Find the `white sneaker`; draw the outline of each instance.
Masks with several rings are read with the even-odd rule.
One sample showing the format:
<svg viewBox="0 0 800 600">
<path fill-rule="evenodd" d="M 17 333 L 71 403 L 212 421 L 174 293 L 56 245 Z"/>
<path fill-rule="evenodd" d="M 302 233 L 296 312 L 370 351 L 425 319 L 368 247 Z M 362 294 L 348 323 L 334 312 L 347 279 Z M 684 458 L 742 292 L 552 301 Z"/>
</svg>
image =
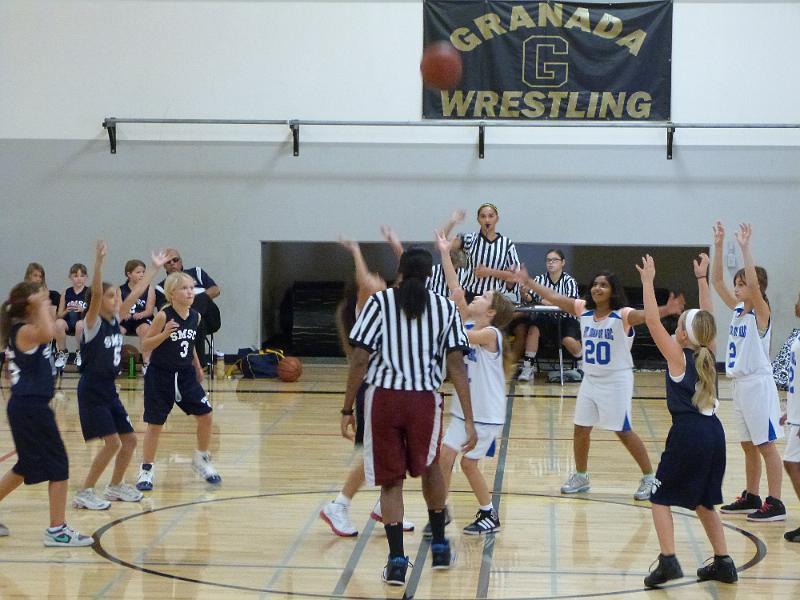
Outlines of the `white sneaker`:
<svg viewBox="0 0 800 600">
<path fill-rule="evenodd" d="M 104 494 L 104 498 L 110 501 L 137 502 L 143 498 L 143 493 L 127 483 L 123 481 L 118 485 L 108 485 L 105 489 Z"/>
<path fill-rule="evenodd" d="M 95 492 L 94 488 L 87 488 L 79 491 L 73 499 L 72 504 L 74 508 L 82 508 L 90 510 L 105 510 L 109 508 L 111 504 L 108 500 L 98 497 Z"/>
<path fill-rule="evenodd" d="M 380 523 L 383 523 L 380 501 L 378 501 L 370 514 L 370 518 Z M 402 527 L 404 532 L 414 532 L 415 526 L 413 522 L 403 519 L 402 523 Z"/>
<path fill-rule="evenodd" d="M 211 462 L 210 455 L 196 450 L 194 453 L 192 464 L 193 469 L 207 482 L 213 484 L 220 484 L 222 480 L 221 477 Z"/>
<path fill-rule="evenodd" d="M 81 355 L 79 350 L 77 350 L 75 354 L 75 363 L 74 361 L 75 366 L 79 367 L 83 364 L 82 363 Z"/>
<path fill-rule="evenodd" d="M 144 491 L 150 491 L 153 489 L 154 481 L 154 464 L 149 471 L 141 468 L 135 486 L 137 490 Z"/>
<path fill-rule="evenodd" d="M 62 350 L 63 351 L 57 351 L 54 366 L 59 369 L 65 368 L 67 362 L 68 354 L 67 352 Z"/>
<path fill-rule="evenodd" d="M 4 524 L 0 523 L 0 537 L 10 536 L 8 535 L 10 534 L 9 530 Z"/>
<path fill-rule="evenodd" d="M 75 531 L 65 524 L 62 528 L 54 532 L 52 532 L 46 529 L 44 535 L 44 545 L 48 547 L 82 547 L 94 545 L 93 537 L 80 534 L 79 532 Z"/>
<path fill-rule="evenodd" d="M 646 475 L 641 478 L 640 483 L 637 489 L 634 493 L 634 499 L 642 501 L 649 500 L 652 492 L 653 484 L 655 479 L 654 475 Z"/>
<path fill-rule="evenodd" d="M 533 378 L 534 374 L 534 364 L 527 361 L 523 363 L 518 376 L 518 380 L 527 382 Z"/>
<path fill-rule="evenodd" d="M 561 488 L 561 493 L 568 494 L 586 492 L 590 491 L 590 482 L 588 474 L 584 475 L 573 473 Z"/>
<path fill-rule="evenodd" d="M 358 535 L 358 531 L 353 525 L 349 517 L 349 507 L 332 501 L 323 507 L 319 514 L 320 518 L 325 521 L 336 535 L 343 537 L 354 537 Z"/>
</svg>

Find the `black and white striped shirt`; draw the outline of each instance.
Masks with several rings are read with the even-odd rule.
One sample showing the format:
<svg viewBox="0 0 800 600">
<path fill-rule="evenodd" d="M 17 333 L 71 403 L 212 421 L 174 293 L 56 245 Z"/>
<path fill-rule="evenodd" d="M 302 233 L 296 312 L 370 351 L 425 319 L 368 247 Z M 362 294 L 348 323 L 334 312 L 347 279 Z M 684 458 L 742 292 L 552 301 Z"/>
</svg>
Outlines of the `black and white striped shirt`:
<svg viewBox="0 0 800 600">
<path fill-rule="evenodd" d="M 557 293 L 568 297 L 578 299 L 579 297 L 579 291 L 577 282 L 572 276 L 562 271 L 561 277 L 555 282 L 551 280 L 548 273 L 543 273 L 535 276 L 534 281 L 545 287 L 552 289 Z M 535 303 L 541 303 L 542 297 L 532 293 Z M 567 313 L 563 313 L 564 316 L 575 317 Z"/>
<path fill-rule="evenodd" d="M 497 270 L 507 270 L 514 266 L 519 266 L 520 262 L 515 245 L 507 238 L 498 234 L 494 241 L 489 241 L 480 231 L 464 235 L 462 244 L 462 248 L 470 258 L 470 271 L 463 286 L 466 291 L 476 295 L 479 295 L 488 290 L 502 290 L 511 289 L 516 286 L 507 286 L 506 282 L 501 279 L 493 277 L 477 278 L 474 272 L 475 266 L 480 265 Z"/>
<path fill-rule="evenodd" d="M 426 288 L 441 296 L 448 297 L 450 294 L 441 263 L 432 267 L 432 275 L 426 281 Z M 470 271 L 466 268 L 462 267 L 456 270 L 456 274 L 460 285 L 463 288 Z"/>
<path fill-rule="evenodd" d="M 419 318 L 409 320 L 401 308 L 397 299 L 398 290 L 390 288 L 374 294 L 367 300 L 350 334 L 350 345 L 362 347 L 371 353 L 365 378 L 366 383 L 379 387 L 396 390 L 437 391 L 443 380 L 443 367 L 447 352 L 455 350 L 469 353 L 469 342 L 459 314 L 453 301 L 429 291 L 426 309 Z"/>
</svg>

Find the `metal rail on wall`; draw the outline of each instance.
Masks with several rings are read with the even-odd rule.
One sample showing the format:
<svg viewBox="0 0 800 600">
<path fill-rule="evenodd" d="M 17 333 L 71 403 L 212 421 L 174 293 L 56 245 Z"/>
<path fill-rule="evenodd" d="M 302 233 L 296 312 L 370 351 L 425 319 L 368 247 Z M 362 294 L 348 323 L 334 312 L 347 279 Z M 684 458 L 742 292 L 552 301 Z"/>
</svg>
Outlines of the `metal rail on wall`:
<svg viewBox="0 0 800 600">
<path fill-rule="evenodd" d="M 629 128 L 662 129 L 666 132 L 666 158 L 670 161 L 673 157 L 673 145 L 676 129 L 800 129 L 800 123 L 700 123 L 609 121 L 564 121 L 455 120 L 389 121 L 352 121 L 285 119 L 266 120 L 252 119 L 159 119 L 106 117 L 102 124 L 108 133 L 111 153 L 116 155 L 117 145 L 117 124 L 190 124 L 213 125 L 284 125 L 289 127 L 293 140 L 293 156 L 299 156 L 300 146 L 300 126 L 391 127 L 478 127 L 478 155 L 482 160 L 485 155 L 485 128 L 490 127 L 543 127 L 590 128 Z"/>
</svg>

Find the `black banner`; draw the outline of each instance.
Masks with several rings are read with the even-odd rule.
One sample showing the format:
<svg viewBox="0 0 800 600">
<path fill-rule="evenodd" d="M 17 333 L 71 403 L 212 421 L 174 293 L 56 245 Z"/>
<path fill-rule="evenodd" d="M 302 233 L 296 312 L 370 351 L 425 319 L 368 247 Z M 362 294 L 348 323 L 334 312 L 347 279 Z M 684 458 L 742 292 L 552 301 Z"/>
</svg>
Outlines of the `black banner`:
<svg viewBox="0 0 800 600">
<path fill-rule="evenodd" d="M 434 119 L 611 120 L 670 120 L 672 23 L 672 0 L 583 2 L 551 2 L 476 0 L 424 0 L 424 44 L 448 39 L 461 55 L 464 68 L 463 81 L 453 90 L 423 89 L 423 118 Z"/>
</svg>

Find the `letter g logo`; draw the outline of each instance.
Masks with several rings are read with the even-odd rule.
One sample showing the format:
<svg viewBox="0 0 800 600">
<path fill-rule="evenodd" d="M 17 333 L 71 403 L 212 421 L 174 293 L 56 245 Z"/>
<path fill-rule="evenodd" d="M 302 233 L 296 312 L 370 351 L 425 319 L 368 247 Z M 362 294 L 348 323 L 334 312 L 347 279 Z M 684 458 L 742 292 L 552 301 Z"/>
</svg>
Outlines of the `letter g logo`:
<svg viewBox="0 0 800 600">
<path fill-rule="evenodd" d="M 558 88 L 567 83 L 569 74 L 569 65 L 566 59 L 569 52 L 569 44 L 565 39 L 559 36 L 531 36 L 524 41 L 523 48 L 523 72 L 522 79 L 529 87 L 538 88 Z M 561 57 L 561 61 L 555 59 Z"/>
</svg>

